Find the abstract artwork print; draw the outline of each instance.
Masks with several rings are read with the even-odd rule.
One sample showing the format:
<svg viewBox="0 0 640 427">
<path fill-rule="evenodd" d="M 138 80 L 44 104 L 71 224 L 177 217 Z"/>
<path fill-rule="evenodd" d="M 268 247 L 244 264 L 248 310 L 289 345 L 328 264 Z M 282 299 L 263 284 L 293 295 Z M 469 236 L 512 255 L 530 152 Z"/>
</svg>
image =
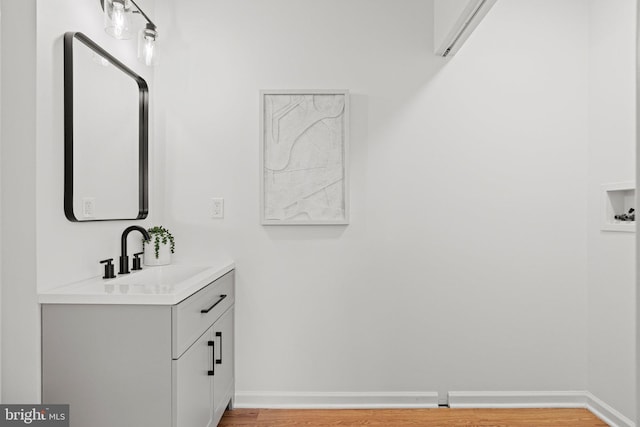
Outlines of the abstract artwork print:
<svg viewBox="0 0 640 427">
<path fill-rule="evenodd" d="M 336 91 L 307 90 L 303 91 L 261 91 L 261 142 L 262 224 L 348 224 L 347 150 L 348 146 L 349 106 L 349 94 L 347 90 Z"/>
</svg>

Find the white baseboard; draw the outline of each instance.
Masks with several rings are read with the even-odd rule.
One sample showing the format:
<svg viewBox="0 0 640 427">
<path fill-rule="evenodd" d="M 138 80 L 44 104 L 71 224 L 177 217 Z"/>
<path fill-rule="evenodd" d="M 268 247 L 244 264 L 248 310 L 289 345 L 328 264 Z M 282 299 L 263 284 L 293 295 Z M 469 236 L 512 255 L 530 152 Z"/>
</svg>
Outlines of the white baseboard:
<svg viewBox="0 0 640 427">
<path fill-rule="evenodd" d="M 586 400 L 584 391 L 500 391 L 496 392 L 480 391 L 469 392 L 465 391 L 452 391 L 448 393 L 449 398 L 448 400 L 450 408 L 568 408 L 585 407 Z"/>
<path fill-rule="evenodd" d="M 234 402 L 234 408 L 275 408 L 298 409 L 373 409 L 396 408 L 438 408 L 438 392 L 296 392 L 236 391 Z M 589 392 L 585 391 L 513 391 L 498 392 L 478 391 L 471 392 L 453 391 L 448 393 L 448 403 L 451 408 L 586 408 L 612 427 L 637 427 L 634 422 Z"/>
<path fill-rule="evenodd" d="M 541 392 L 537 391 L 521 392 L 488 392 L 484 391 L 470 392 L 454 392 L 449 392 L 449 407 L 454 408 L 585 408 L 612 427 L 636 427 L 634 422 L 589 392 L 585 391 L 559 391 Z"/>
<path fill-rule="evenodd" d="M 438 408 L 438 392 L 432 392 L 255 392 L 237 391 L 235 395 L 234 408 L 276 408 L 299 409 L 372 409 L 395 408 Z"/>
<path fill-rule="evenodd" d="M 586 407 L 593 413 L 606 423 L 613 427 L 634 427 L 636 426 L 635 422 L 625 416 L 589 392 L 585 392 L 586 402 Z"/>
</svg>

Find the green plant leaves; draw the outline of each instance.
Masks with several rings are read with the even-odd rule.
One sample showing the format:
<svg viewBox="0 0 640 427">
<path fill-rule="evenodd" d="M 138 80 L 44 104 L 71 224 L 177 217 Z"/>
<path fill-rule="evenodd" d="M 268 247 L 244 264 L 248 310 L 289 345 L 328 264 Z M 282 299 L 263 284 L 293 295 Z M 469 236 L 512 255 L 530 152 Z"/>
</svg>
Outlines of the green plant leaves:
<svg viewBox="0 0 640 427">
<path fill-rule="evenodd" d="M 175 253 L 175 241 L 173 236 L 168 229 L 162 226 L 155 226 L 148 229 L 150 235 L 154 245 L 154 251 L 156 259 L 159 258 L 160 243 L 165 244 L 170 244 L 170 249 L 172 254 Z"/>
</svg>

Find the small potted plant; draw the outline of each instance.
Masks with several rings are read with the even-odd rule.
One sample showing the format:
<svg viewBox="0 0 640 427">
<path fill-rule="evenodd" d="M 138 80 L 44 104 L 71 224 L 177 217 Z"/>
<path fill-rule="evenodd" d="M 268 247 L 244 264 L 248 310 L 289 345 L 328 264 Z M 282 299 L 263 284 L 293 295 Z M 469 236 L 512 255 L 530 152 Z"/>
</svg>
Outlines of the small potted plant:
<svg viewBox="0 0 640 427">
<path fill-rule="evenodd" d="M 171 256 L 175 251 L 175 243 L 174 238 L 170 231 L 162 226 L 155 226 L 148 229 L 151 239 L 149 240 L 143 240 L 144 258 L 144 264 L 148 266 L 157 266 L 170 264 L 171 260 Z"/>
</svg>

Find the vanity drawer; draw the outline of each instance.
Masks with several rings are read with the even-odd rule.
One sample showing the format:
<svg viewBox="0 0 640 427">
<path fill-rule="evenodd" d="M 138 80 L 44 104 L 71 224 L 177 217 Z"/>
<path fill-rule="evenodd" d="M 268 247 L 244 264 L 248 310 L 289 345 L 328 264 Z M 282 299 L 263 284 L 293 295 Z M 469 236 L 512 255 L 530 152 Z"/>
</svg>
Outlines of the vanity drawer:
<svg viewBox="0 0 640 427">
<path fill-rule="evenodd" d="M 234 302 L 234 271 L 231 271 L 176 305 L 172 306 L 172 358 L 176 359 L 210 327 Z"/>
</svg>

